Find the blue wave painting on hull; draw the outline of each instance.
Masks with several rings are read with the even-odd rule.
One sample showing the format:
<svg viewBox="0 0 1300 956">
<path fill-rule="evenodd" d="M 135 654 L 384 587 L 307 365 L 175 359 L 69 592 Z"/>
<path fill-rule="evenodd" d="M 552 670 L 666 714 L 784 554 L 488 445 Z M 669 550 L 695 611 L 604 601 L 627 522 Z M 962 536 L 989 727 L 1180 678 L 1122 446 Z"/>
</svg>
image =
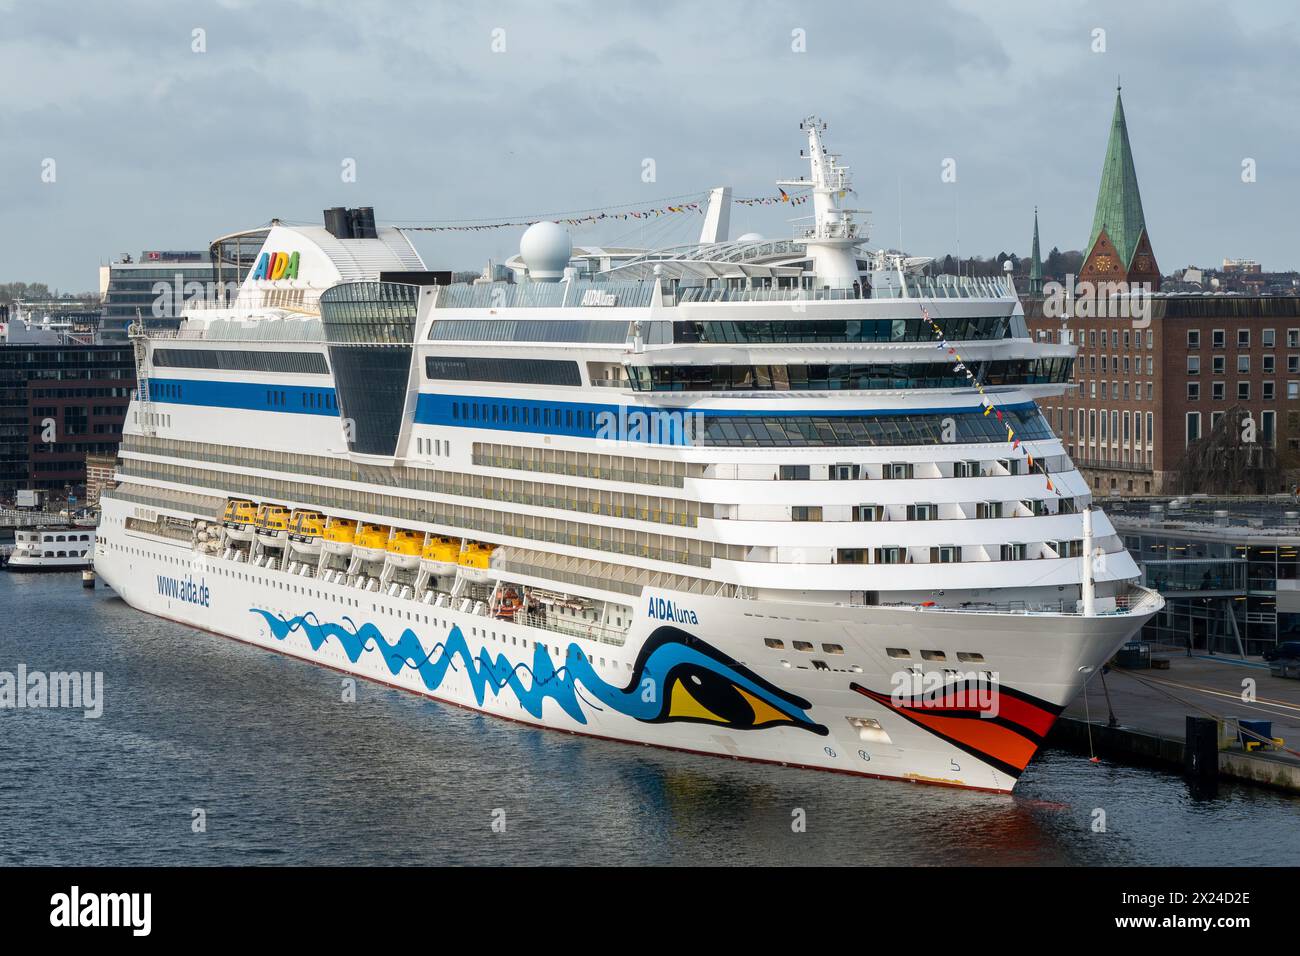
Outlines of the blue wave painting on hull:
<svg viewBox="0 0 1300 956">
<path fill-rule="evenodd" d="M 508 687 L 530 716 L 541 719 L 544 700 L 551 699 L 576 723 L 587 724 L 583 703 L 598 710 L 607 708 L 645 723 L 695 722 L 741 730 L 788 726 L 827 736 L 827 729 L 808 718 L 809 702 L 782 690 L 708 644 L 673 626 L 659 626 L 643 644 L 626 687 L 615 686 L 602 679 L 578 645 L 569 644 L 562 667 L 556 668 L 547 649 L 535 641 L 532 664 L 512 664 L 504 654 L 493 656 L 485 646 L 474 656 L 460 628 L 453 625 L 447 638 L 426 651 L 415 633 L 406 627 L 395 642 L 389 642 L 379 628 L 369 622 L 358 626 L 346 616 L 342 623 L 322 622 L 312 612 L 287 619 L 258 607 L 249 611 L 262 617 L 277 641 L 301 630 L 314 651 L 333 637 L 355 665 L 372 644 L 393 676 L 413 667 L 428 690 L 437 691 L 450 671 L 459 672 L 462 666 L 480 707 L 489 691 L 496 696 Z"/>
</svg>

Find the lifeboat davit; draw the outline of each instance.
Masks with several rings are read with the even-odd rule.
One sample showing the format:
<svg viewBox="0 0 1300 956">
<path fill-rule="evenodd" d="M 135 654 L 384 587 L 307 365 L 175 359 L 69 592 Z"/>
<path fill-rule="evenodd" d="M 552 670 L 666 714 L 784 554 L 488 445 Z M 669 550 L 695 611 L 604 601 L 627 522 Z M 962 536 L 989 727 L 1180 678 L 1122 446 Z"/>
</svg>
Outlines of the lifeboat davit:
<svg viewBox="0 0 1300 956">
<path fill-rule="evenodd" d="M 326 523 L 321 546 L 327 553 L 346 557 L 351 555 L 357 530 L 357 522 L 347 518 L 329 517 Z"/>
<path fill-rule="evenodd" d="M 282 546 L 288 539 L 288 529 L 291 513 L 289 509 L 279 505 L 263 504 L 258 510 L 254 525 L 254 531 L 260 541 L 265 545 Z"/>
<path fill-rule="evenodd" d="M 226 504 L 223 514 L 222 523 L 228 537 L 240 541 L 248 541 L 252 539 L 257 512 L 257 507 L 253 502 L 243 499 L 229 499 Z"/>
<path fill-rule="evenodd" d="M 387 555 L 387 545 L 391 530 L 386 526 L 361 523 L 358 527 L 353 546 L 353 556 L 365 561 L 383 561 Z"/>
<path fill-rule="evenodd" d="M 458 560 L 461 549 L 461 540 L 432 534 L 422 549 L 421 560 L 421 568 L 434 575 L 454 574 L 459 567 Z"/>
<path fill-rule="evenodd" d="M 325 518 L 319 512 L 299 510 L 293 513 L 289 527 L 289 544 L 293 552 L 304 555 L 318 555 L 321 548 L 322 538 L 325 528 Z"/>
<path fill-rule="evenodd" d="M 459 573 L 466 580 L 477 583 L 485 583 L 495 580 L 496 575 L 491 568 L 490 560 L 495 546 L 471 542 L 466 544 L 459 556 Z"/>
<path fill-rule="evenodd" d="M 387 563 L 394 568 L 405 570 L 416 568 L 420 563 L 425 537 L 425 533 L 401 529 L 394 529 L 387 545 Z"/>
</svg>

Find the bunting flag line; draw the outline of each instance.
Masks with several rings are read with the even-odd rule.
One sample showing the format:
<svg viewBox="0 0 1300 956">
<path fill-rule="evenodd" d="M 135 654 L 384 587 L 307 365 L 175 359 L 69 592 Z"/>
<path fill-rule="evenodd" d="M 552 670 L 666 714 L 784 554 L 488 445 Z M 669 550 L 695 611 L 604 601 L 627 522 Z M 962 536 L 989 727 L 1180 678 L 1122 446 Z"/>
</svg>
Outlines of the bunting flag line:
<svg viewBox="0 0 1300 956">
<path fill-rule="evenodd" d="M 619 210 L 615 207 L 581 216 L 505 220 L 497 222 L 455 223 L 414 226 L 399 225 L 394 227 L 405 232 L 473 232 L 509 228 L 528 227 L 544 220 L 574 227 L 608 221 L 634 221 L 655 219 L 667 215 L 696 212 L 702 214 L 704 204 L 701 200 L 685 203 L 634 209 Z M 808 196 L 792 197 L 783 190 L 779 190 L 780 196 L 736 198 L 732 200 L 733 204 L 748 206 L 761 206 L 781 204 L 800 205 L 808 201 Z"/>
<path fill-rule="evenodd" d="M 783 190 L 779 190 L 780 195 L 776 197 L 761 197 L 739 198 L 732 199 L 734 204 L 749 206 L 762 206 L 786 203 L 793 205 L 800 205 L 808 202 L 809 196 L 792 197 Z"/>
<path fill-rule="evenodd" d="M 470 232 L 509 228 L 527 227 L 543 221 L 548 221 L 571 226 L 587 225 L 609 220 L 629 221 L 654 219 L 667 215 L 701 211 L 701 202 L 693 202 L 684 204 L 614 212 L 604 211 L 583 216 L 530 219 L 489 223 L 419 226 L 396 226 L 402 232 Z"/>
<path fill-rule="evenodd" d="M 937 341 L 936 349 L 944 350 L 955 359 L 954 371 L 963 372 L 980 395 L 984 409 L 982 414 L 985 418 L 994 413 L 997 421 L 1004 424 L 1006 428 L 1006 440 L 1012 451 L 1017 451 L 1027 458 L 1027 466 L 1031 472 L 1037 471 L 1043 475 L 1047 490 L 1061 497 L 1062 493 L 1052 482 L 1046 463 L 1041 458 L 1037 460 L 1021 443 L 1009 421 L 1005 421 L 1003 412 L 986 393 L 984 386 L 967 366 L 955 347 L 949 343 L 940 326 L 930 315 L 925 306 L 921 306 L 921 314 L 923 319 L 931 329 Z"/>
</svg>

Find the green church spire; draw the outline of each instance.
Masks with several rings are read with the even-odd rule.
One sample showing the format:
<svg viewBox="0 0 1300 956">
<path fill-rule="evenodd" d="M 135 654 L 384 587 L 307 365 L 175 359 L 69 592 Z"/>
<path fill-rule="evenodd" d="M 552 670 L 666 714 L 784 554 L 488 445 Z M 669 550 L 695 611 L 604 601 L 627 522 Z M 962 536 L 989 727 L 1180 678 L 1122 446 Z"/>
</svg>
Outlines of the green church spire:
<svg viewBox="0 0 1300 956">
<path fill-rule="evenodd" d="M 1118 89 L 1091 234 L 1085 258 L 1091 253 L 1103 228 L 1120 257 L 1122 268 L 1127 269 L 1131 266 L 1141 236 L 1145 229 L 1145 222 L 1134 163 L 1127 130 L 1121 95 Z"/>
<path fill-rule="evenodd" d="M 1034 217 L 1034 224 L 1030 271 L 1029 276 L 1029 293 L 1035 295 L 1041 295 L 1043 291 L 1043 272 L 1040 252 L 1039 231 L 1037 209 L 1035 206 Z"/>
</svg>

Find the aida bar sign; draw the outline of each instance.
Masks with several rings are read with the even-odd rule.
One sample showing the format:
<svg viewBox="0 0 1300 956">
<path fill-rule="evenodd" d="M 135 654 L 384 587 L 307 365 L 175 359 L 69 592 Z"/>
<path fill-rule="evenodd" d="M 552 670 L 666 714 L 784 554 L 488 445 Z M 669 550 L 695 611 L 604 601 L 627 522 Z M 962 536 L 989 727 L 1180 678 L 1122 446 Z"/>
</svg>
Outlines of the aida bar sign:
<svg viewBox="0 0 1300 956">
<path fill-rule="evenodd" d="M 278 252 L 262 252 L 251 276 L 252 280 L 265 280 L 274 281 L 288 279 L 297 279 L 299 273 L 300 253 L 296 251 L 292 253 Z"/>
</svg>

